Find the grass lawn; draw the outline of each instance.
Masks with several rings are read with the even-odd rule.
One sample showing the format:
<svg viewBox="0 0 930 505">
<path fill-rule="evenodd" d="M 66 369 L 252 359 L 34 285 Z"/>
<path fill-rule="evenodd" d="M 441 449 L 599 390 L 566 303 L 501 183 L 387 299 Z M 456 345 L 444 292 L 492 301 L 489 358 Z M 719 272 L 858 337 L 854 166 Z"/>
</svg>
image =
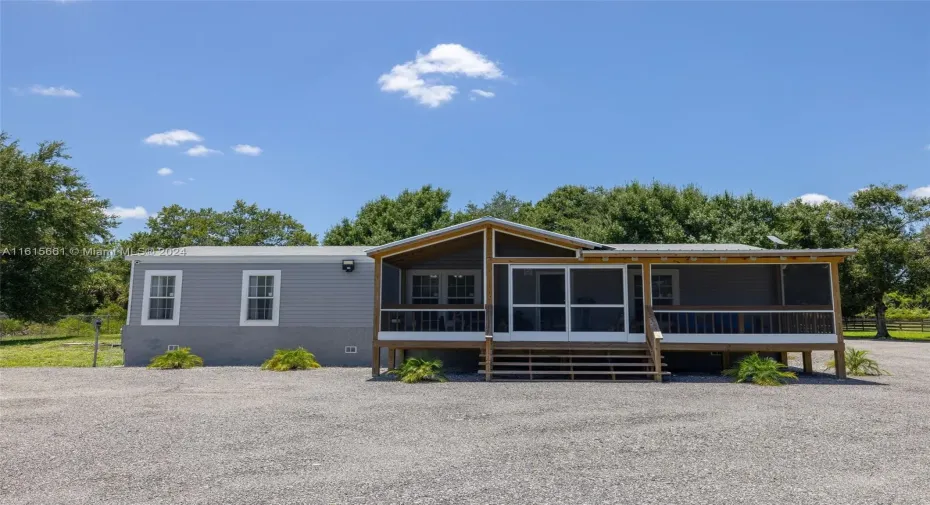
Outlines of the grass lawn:
<svg viewBox="0 0 930 505">
<path fill-rule="evenodd" d="M 893 340 L 926 341 L 930 341 L 930 332 L 908 331 L 889 330 Z M 868 331 L 844 331 L 844 337 L 848 339 L 859 339 L 874 338 L 876 333 L 873 329 Z"/>
<path fill-rule="evenodd" d="M 90 367 L 93 359 L 93 336 L 47 335 L 27 335 L 25 336 L 4 336 L 0 341 L 0 368 L 5 367 Z M 119 347 L 112 347 L 108 344 L 119 344 L 120 334 L 101 334 L 97 363 L 98 367 L 119 366 L 123 364 L 123 350 Z M 89 344 L 87 345 L 66 345 L 68 344 Z"/>
</svg>

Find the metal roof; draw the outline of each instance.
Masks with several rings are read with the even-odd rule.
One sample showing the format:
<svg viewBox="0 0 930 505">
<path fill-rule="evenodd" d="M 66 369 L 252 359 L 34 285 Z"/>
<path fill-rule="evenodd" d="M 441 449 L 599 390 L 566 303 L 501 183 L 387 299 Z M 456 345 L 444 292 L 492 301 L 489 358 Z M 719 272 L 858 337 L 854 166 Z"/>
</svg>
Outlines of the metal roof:
<svg viewBox="0 0 930 505">
<path fill-rule="evenodd" d="M 630 256 L 637 255 L 658 257 L 662 256 L 685 257 L 689 256 L 702 257 L 766 257 L 799 256 L 822 257 L 837 256 L 849 256 L 856 253 L 857 249 L 766 249 L 736 244 L 727 244 L 723 246 L 741 246 L 734 248 L 713 248 L 713 245 L 701 244 L 670 244 L 670 246 L 681 246 L 673 248 L 664 248 L 660 245 L 652 244 L 646 244 L 638 249 L 631 245 L 626 249 L 619 249 L 592 251 L 582 251 L 582 256 Z"/>
<path fill-rule="evenodd" d="M 597 243 L 562 234 L 557 233 L 492 217 L 484 217 L 425 233 L 379 246 L 369 248 L 366 252 L 370 254 L 402 245 L 419 241 L 428 238 L 441 235 L 482 223 L 490 223 L 517 229 L 574 243 L 580 246 L 598 249 L 606 248 L 607 246 Z"/>
<path fill-rule="evenodd" d="M 370 246 L 189 246 L 137 253 L 126 257 L 127 259 L 156 258 L 164 259 L 171 258 L 195 258 L 266 257 L 332 257 L 355 256 L 366 257 L 365 251 Z"/>
<path fill-rule="evenodd" d="M 742 251 L 761 250 L 761 248 L 743 244 L 607 244 L 612 250 L 637 252 L 642 251 Z"/>
</svg>

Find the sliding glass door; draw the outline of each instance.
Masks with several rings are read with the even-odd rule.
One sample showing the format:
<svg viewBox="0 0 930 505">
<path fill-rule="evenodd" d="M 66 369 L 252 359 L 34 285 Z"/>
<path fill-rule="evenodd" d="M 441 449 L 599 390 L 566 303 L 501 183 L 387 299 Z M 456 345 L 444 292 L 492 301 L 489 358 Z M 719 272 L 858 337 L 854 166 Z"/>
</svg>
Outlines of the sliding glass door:
<svg viewBox="0 0 930 505">
<path fill-rule="evenodd" d="M 625 322 L 625 293 L 626 277 L 625 266 L 533 266 L 513 265 L 510 274 L 511 297 L 510 317 L 511 341 L 560 341 L 597 342 L 626 341 L 628 332 Z"/>
</svg>

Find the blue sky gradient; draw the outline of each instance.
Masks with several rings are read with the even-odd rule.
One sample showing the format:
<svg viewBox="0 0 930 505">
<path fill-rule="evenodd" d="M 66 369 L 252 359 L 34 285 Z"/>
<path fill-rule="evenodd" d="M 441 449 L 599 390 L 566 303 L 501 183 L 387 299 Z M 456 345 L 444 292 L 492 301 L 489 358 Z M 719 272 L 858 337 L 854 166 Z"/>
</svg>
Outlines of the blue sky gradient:
<svg viewBox="0 0 930 505">
<path fill-rule="evenodd" d="M 344 216 L 352 216 L 365 201 L 429 183 L 452 190 L 452 207 L 486 200 L 497 189 L 534 201 L 564 183 L 613 186 L 634 180 L 700 185 L 705 191 L 753 192 L 780 202 L 812 192 L 840 200 L 869 183 L 894 182 L 917 188 L 930 184 L 930 3 L 909 3 L 497 3 L 91 2 L 2 2 L 1 127 L 30 150 L 42 139 L 65 139 L 76 166 L 99 194 L 124 208 L 144 207 L 149 214 L 168 204 L 228 209 L 237 197 L 291 214 L 319 235 Z M 424 75 L 427 85 L 455 85 L 459 93 L 434 108 L 381 88 L 379 77 L 441 44 L 458 44 L 482 56 L 504 74 L 502 78 L 445 74 Z M 192 131 L 204 139 L 172 146 L 146 144 L 147 136 L 175 129 Z M 184 152 L 200 143 L 223 154 L 195 157 Z M 237 155 L 231 147 L 240 143 L 262 148 L 259 156 Z M 142 219 L 125 219 L 118 236 L 143 228 Z M 47 86 L 71 90 L 81 96 L 59 96 Z M 491 99 L 471 94 L 472 88 L 493 92 Z M 167 167 L 174 173 L 161 177 L 156 170 Z"/>
</svg>

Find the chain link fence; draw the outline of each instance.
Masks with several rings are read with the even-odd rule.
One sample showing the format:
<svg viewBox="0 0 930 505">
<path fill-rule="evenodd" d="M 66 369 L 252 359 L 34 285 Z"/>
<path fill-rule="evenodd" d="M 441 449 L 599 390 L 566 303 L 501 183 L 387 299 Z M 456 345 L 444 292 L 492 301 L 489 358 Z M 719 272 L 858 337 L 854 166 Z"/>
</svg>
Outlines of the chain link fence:
<svg viewBox="0 0 930 505">
<path fill-rule="evenodd" d="M 38 323 L 26 323 L 18 320 L 8 319 L 0 319 L 0 338 L 15 336 L 32 336 L 37 337 L 70 336 L 76 337 L 93 336 L 95 331 L 94 322 L 99 318 L 101 322 L 100 335 L 118 335 L 125 322 L 125 315 L 104 315 L 82 314 L 80 315 L 67 315 L 55 323 L 46 324 Z"/>
</svg>

